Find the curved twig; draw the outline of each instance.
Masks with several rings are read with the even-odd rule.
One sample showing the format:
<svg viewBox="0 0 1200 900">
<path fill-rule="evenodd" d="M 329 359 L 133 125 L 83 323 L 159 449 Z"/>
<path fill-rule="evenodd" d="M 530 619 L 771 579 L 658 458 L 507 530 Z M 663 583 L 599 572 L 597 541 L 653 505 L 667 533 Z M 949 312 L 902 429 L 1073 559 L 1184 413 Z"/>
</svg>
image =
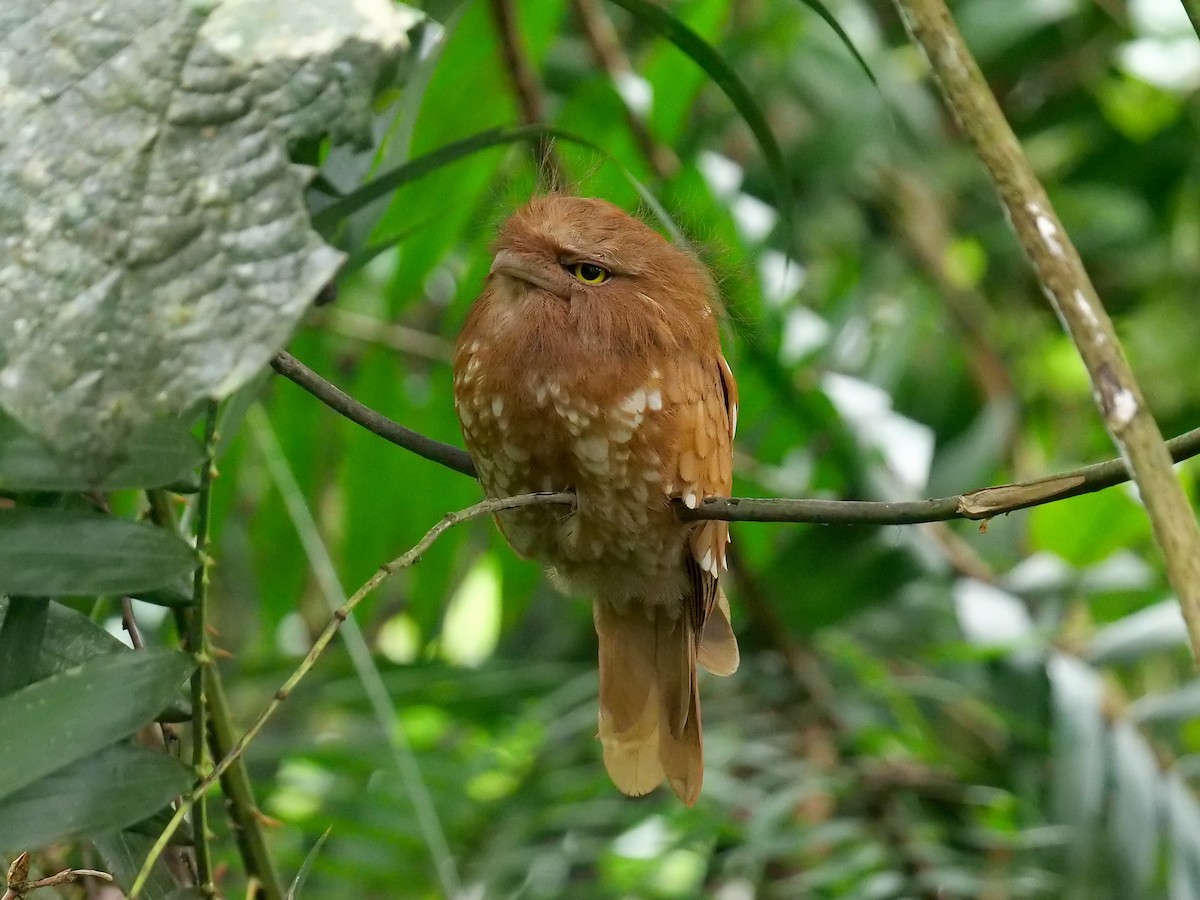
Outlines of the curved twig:
<svg viewBox="0 0 1200 900">
<path fill-rule="evenodd" d="M 288 353 L 281 351 L 271 361 L 272 368 L 307 391 L 340 414 L 386 440 L 425 458 L 465 475 L 476 477 L 474 465 L 465 450 L 431 439 L 392 420 L 359 402 L 314 372 Z"/>
<path fill-rule="evenodd" d="M 574 503 L 574 494 L 542 492 L 506 498 L 484 500 L 466 509 L 448 513 L 422 537 L 419 542 L 402 555 L 380 567 L 334 614 L 300 663 L 243 735 L 237 740 L 229 751 L 182 801 L 152 847 L 128 893 L 129 900 L 137 900 L 155 863 L 188 812 L 201 796 L 222 777 L 311 669 L 357 605 L 387 578 L 397 571 L 417 563 L 439 537 L 452 527 L 479 517 L 506 510 L 536 505 L 570 505 Z"/>
<path fill-rule="evenodd" d="M 676 502 L 677 513 L 684 519 L 718 519 L 728 521 L 785 522 L 824 524 L 901 525 L 962 519 L 981 520 L 1018 510 L 1105 489 L 1130 480 L 1124 461 L 1114 459 L 1031 481 L 984 488 L 943 498 L 900 502 L 777 498 L 708 498 L 695 510 Z M 427 437 L 398 424 L 345 394 L 288 354 L 281 352 L 271 363 L 275 369 L 339 413 L 386 440 L 462 474 L 475 476 L 473 464 L 465 450 Z M 1200 427 L 1166 442 L 1175 463 L 1200 454 Z"/>
</svg>

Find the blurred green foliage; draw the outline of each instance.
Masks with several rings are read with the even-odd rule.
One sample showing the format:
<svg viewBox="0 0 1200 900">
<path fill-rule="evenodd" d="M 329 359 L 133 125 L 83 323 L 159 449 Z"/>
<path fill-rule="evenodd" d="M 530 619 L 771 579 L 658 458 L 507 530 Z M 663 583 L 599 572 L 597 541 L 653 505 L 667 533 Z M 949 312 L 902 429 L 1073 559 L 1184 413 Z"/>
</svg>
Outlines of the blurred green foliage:
<svg viewBox="0 0 1200 900">
<path fill-rule="evenodd" d="M 737 525 L 731 594 L 746 655 L 734 678 L 704 681 L 708 772 L 702 801 L 693 811 L 660 794 L 630 802 L 606 783 L 594 738 L 594 647 L 586 605 L 557 597 L 531 563 L 518 562 L 486 521 L 449 532 L 420 565 L 387 583 L 360 616 L 435 807 L 458 875 L 470 895 L 493 897 L 1200 897 L 1200 834 L 1192 830 L 1196 701 L 1149 720 L 1132 713 L 1145 700 L 1195 690 L 1178 616 L 1136 621 L 1168 595 L 1143 512 L 1130 491 L 1118 489 L 977 524 L 899 528 Z M 647 185 L 715 270 L 730 310 L 726 346 L 743 391 L 736 494 L 895 499 L 941 494 L 1051 473 L 1111 455 L 1083 373 L 1008 230 L 983 171 L 938 103 L 890 5 L 848 1 L 829 5 L 880 81 L 877 89 L 819 16 L 791 0 L 683 0 L 666 6 L 719 52 L 750 89 L 784 150 L 795 228 L 788 240 L 768 169 L 743 118 L 697 64 L 619 7 L 605 6 L 631 67 L 619 84 L 595 63 L 573 3 L 512 4 L 548 123 L 584 137 L 607 155 L 560 140 L 554 146 L 574 190 L 646 211 L 628 174 Z M 1197 111 L 1191 80 L 1165 85 L 1130 60 L 1130 46 L 1159 36 L 1124 4 L 960 1 L 953 10 L 1102 292 L 1167 433 L 1200 421 Z M 401 187 L 383 207 L 359 214 L 337 238 L 352 255 L 395 234 L 400 241 L 342 282 L 337 303 L 314 313 L 291 350 L 358 399 L 435 438 L 456 442 L 446 350 L 481 282 L 495 225 L 539 184 L 527 145 L 492 148 Z M 273 839 L 291 871 L 328 826 L 304 896 L 423 897 L 441 894 L 427 836 L 353 672 L 333 655 L 250 753 L 266 810 L 285 821 Z M 270 383 L 263 394 L 271 423 L 346 587 L 410 545 L 446 510 L 470 504 L 478 491 L 469 480 L 399 451 L 329 412 L 287 383 Z M 259 453 L 239 443 L 220 468 L 216 597 L 223 643 L 236 653 L 225 669 L 241 707 L 255 709 L 327 612 Z M 425 9 L 446 28 L 402 93 L 382 168 L 521 117 L 487 3 L 429 3 Z M 657 172 L 637 129 L 678 158 L 676 171 Z M 1097 635 L 1133 649 L 1092 660 Z M 499 635 L 475 624 L 496 615 Z"/>
<path fill-rule="evenodd" d="M 744 662 L 735 677 L 703 680 L 707 779 L 694 810 L 661 792 L 637 801 L 621 797 L 605 778 L 595 735 L 595 647 L 588 605 L 557 596 L 534 564 L 517 560 L 487 520 L 449 530 L 416 566 L 388 580 L 355 614 L 395 710 L 381 715 L 365 677 L 339 641 L 249 750 L 247 759 L 281 870 L 306 873 L 302 898 L 434 898 L 458 882 L 462 897 L 1200 898 L 1200 690 L 1146 519 L 1133 491 L 1123 487 L 978 523 L 891 527 L 736 524 L 729 589 Z M 639 191 L 648 190 L 714 270 L 729 310 L 725 346 L 742 391 L 735 494 L 909 500 L 1037 477 L 1112 455 L 1081 366 L 1018 249 L 984 172 L 940 104 L 892 6 L 879 0 L 827 3 L 876 77 L 876 85 L 820 15 L 795 0 L 674 0 L 661 4 L 710 46 L 747 86 L 780 145 L 790 191 L 787 210 L 746 119 L 706 70 L 620 5 L 598 4 L 620 42 L 619 72 L 598 66 L 575 1 L 509 3 L 547 123 L 592 144 L 553 143 L 571 189 L 656 216 Z M 1096 283 L 1165 432 L 1175 435 L 1200 423 L 1200 155 L 1196 155 L 1200 53 L 1175 0 L 957 0 L 952 10 Z M 330 605 L 416 542 L 443 514 L 479 499 L 475 482 L 385 443 L 282 380 L 258 380 L 227 402 L 213 509 L 213 616 L 227 690 L 242 723 L 267 703 L 328 619 Z M 499 144 L 433 170 L 326 230 L 352 261 L 334 304 L 314 309 L 288 349 L 357 399 L 428 436 L 458 444 L 448 361 L 451 342 L 486 273 L 495 226 L 542 182 L 528 141 Z M 402 88 L 380 97 L 374 148 L 310 150 L 324 177 L 310 191 L 313 209 L 397 166 L 523 116 L 488 1 L 428 0 L 428 22 Z M 231 865 L 224 892 L 243 894 L 233 839 L 217 816 L 218 852 Z M 143 617 L 148 640 L 169 640 L 170 628 Z M 1195 465 L 1179 470 L 1195 500 Z"/>
</svg>

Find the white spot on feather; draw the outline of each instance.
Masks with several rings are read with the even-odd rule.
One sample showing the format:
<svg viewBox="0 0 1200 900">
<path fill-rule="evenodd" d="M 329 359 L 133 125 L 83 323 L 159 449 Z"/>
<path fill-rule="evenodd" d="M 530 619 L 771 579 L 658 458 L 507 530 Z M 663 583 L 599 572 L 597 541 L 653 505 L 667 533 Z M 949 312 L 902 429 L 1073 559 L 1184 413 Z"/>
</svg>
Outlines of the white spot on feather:
<svg viewBox="0 0 1200 900">
<path fill-rule="evenodd" d="M 698 501 L 696 493 L 690 490 L 682 496 L 683 501 L 686 507 L 690 509 L 696 509 L 698 505 Z"/>
<path fill-rule="evenodd" d="M 730 407 L 730 432 L 731 438 L 736 436 L 738 417 L 738 403 L 733 403 Z"/>
<path fill-rule="evenodd" d="M 585 459 L 597 462 L 606 461 L 608 457 L 609 443 L 605 437 L 587 437 L 574 441 L 574 448 L 576 453 Z"/>
<path fill-rule="evenodd" d="M 716 568 L 713 563 L 713 555 L 711 547 L 708 547 L 705 552 L 699 563 L 701 569 L 711 573 L 715 577 L 717 573 Z"/>
<path fill-rule="evenodd" d="M 651 410 L 658 411 L 662 409 L 662 397 L 660 389 L 653 389 L 647 393 L 647 407 Z"/>
<path fill-rule="evenodd" d="M 504 408 L 504 398 L 498 395 L 492 398 L 491 403 L 491 407 L 493 415 L 498 418 L 502 415 Z"/>
<path fill-rule="evenodd" d="M 623 411 L 633 414 L 638 414 L 644 411 L 647 401 L 647 394 L 645 388 L 639 388 L 622 401 L 619 408 Z"/>
<path fill-rule="evenodd" d="M 517 462 L 527 462 L 530 458 L 530 453 L 523 448 L 505 441 L 503 447 L 504 453 L 511 459 Z"/>
</svg>

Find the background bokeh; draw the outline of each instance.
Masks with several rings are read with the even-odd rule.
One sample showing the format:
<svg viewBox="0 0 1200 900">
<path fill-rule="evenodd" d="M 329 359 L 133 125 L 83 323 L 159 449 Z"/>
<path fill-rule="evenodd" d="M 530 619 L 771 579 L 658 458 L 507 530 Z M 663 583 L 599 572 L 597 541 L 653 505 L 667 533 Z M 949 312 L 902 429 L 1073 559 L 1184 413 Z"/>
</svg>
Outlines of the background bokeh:
<svg viewBox="0 0 1200 900">
<path fill-rule="evenodd" d="M 730 592 L 744 663 L 732 679 L 704 679 L 707 780 L 694 810 L 663 793 L 631 802 L 607 783 L 595 738 L 595 650 L 588 604 L 556 595 L 534 564 L 518 561 L 486 520 L 455 529 L 362 605 L 356 618 L 395 711 L 371 702 L 373 684 L 338 642 L 247 754 L 283 869 L 294 871 L 326 830 L 304 897 L 440 897 L 450 877 L 471 897 L 1200 898 L 1200 815 L 1192 785 L 1200 770 L 1200 693 L 1145 515 L 1131 490 L 1116 488 L 987 522 L 901 527 L 735 524 Z M 722 55 L 747 84 L 781 145 L 792 192 L 785 211 L 747 122 L 698 64 L 615 4 L 598 6 L 614 27 L 624 73 L 597 65 L 575 2 L 532 0 L 510 4 L 544 119 L 601 149 L 557 139 L 553 149 L 572 189 L 654 216 L 637 185 L 653 195 L 715 271 L 729 310 L 724 345 L 742 389 L 736 495 L 911 500 L 1037 477 L 1112 456 L 1082 367 L 1019 251 L 984 171 L 937 98 L 892 6 L 880 0 L 827 3 L 878 80 L 874 85 L 829 25 L 796 0 L 685 0 L 663 3 Z M 1175 0 L 958 0 L 951 8 L 1097 285 L 1165 434 L 1200 424 L 1200 155 L 1196 154 L 1200 44 Z M 290 383 L 264 379 L 241 428 L 229 438 L 216 491 L 213 614 L 234 709 L 245 720 L 269 697 L 328 618 L 328 603 L 409 547 L 444 514 L 480 498 L 474 481 L 402 451 L 334 414 Z M 288 349 L 362 402 L 435 439 L 461 444 L 451 402 L 449 346 L 486 272 L 495 225 L 541 183 L 528 143 L 486 149 L 415 180 L 330 234 L 356 261 L 333 304 L 315 309 Z M 423 52 L 377 109 L 379 144 L 370 152 L 312 150 L 328 182 L 348 190 L 367 175 L 523 117 L 488 2 L 427 2 Z M 1195 500 L 1195 465 L 1180 473 Z"/>
</svg>

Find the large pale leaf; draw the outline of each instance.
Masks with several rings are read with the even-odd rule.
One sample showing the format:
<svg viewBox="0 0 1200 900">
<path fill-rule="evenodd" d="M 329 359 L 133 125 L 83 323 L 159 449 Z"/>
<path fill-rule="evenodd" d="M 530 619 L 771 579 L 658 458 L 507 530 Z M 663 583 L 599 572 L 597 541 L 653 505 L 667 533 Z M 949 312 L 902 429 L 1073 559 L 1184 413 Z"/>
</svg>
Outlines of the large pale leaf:
<svg viewBox="0 0 1200 900">
<path fill-rule="evenodd" d="M 194 664 L 186 655 L 162 650 L 151 650 L 99 656 L 76 668 L 35 683 L 0 699 L 0 779 L 0 798 L 6 798 L 43 777 L 120 740 L 147 723 L 171 701 Z"/>
<path fill-rule="evenodd" d="M 334 272 L 341 257 L 311 230 L 302 197 L 307 175 L 288 162 L 288 141 L 330 134 L 340 139 L 367 135 L 373 85 L 408 45 L 406 33 L 419 14 L 383 0 L 331 5 L 320 0 L 196 0 L 187 4 L 169 0 L 8 0 L 0 6 L 0 287 L 0 406 L 44 442 L 99 477 L 121 458 L 121 444 L 157 416 L 183 412 L 205 397 L 224 397 L 259 370 L 288 335 L 305 306 Z"/>
</svg>

